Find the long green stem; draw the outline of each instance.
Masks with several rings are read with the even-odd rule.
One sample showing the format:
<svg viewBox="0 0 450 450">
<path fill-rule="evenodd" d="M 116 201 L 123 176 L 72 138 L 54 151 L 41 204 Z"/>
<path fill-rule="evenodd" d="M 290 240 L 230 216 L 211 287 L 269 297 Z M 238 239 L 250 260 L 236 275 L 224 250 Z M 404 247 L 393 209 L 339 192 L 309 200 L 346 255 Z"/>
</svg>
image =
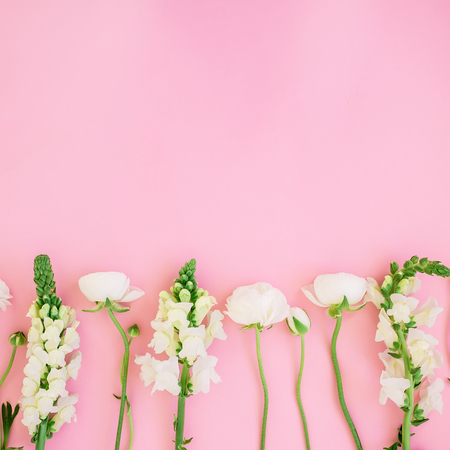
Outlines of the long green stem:
<svg viewBox="0 0 450 450">
<path fill-rule="evenodd" d="M 188 393 L 187 385 L 189 380 L 189 374 L 190 368 L 189 364 L 185 360 L 183 367 L 180 382 L 181 386 L 181 390 L 178 399 L 178 403 L 176 423 L 176 431 L 175 446 L 175 450 L 179 450 L 183 444 L 184 436 L 185 409 L 185 404 Z"/>
<path fill-rule="evenodd" d="M 123 424 L 124 415 L 126 399 L 126 391 L 129 359 L 129 343 L 126 335 L 123 329 L 115 317 L 113 311 L 109 307 L 108 312 L 113 322 L 119 331 L 122 337 L 124 343 L 125 351 L 123 359 L 123 365 L 121 369 L 122 381 L 122 391 L 118 425 L 116 437 L 115 450 L 120 450 L 120 442 Z"/>
<path fill-rule="evenodd" d="M 339 316 L 336 320 L 336 324 L 334 332 L 332 337 L 331 348 L 331 352 L 333 365 L 336 377 L 337 386 L 339 401 L 343 412 L 354 439 L 356 446 L 357 450 L 362 450 L 362 446 L 357 432 L 348 410 L 345 402 L 342 383 L 342 380 L 337 358 L 336 347 L 337 339 L 340 329 L 342 321 L 342 316 Z"/>
<path fill-rule="evenodd" d="M 44 450 L 45 448 L 47 430 L 48 422 L 49 418 L 48 417 L 42 421 L 39 426 L 38 433 L 38 435 L 35 449 L 38 450 Z"/>
<path fill-rule="evenodd" d="M 6 370 L 3 376 L 0 381 L 0 389 L 2 385 L 10 371 L 14 360 L 17 348 L 17 346 L 13 346 L 13 348 L 10 360 Z"/>
<path fill-rule="evenodd" d="M 303 407 L 301 399 L 301 383 L 304 366 L 305 354 L 305 350 L 304 335 L 301 335 L 301 360 L 299 373 L 297 385 L 297 399 L 302 419 L 304 431 L 305 439 L 307 450 L 310 450 L 309 436 L 306 418 Z"/>
<path fill-rule="evenodd" d="M 261 436 L 261 447 L 260 445 L 261 450 L 264 450 L 265 446 L 266 431 L 269 399 L 268 394 L 267 384 L 265 379 L 262 361 L 261 355 L 260 340 L 260 331 L 257 326 L 255 329 L 256 333 L 257 355 L 260 375 L 264 393 L 264 407 L 262 427 Z"/>
<path fill-rule="evenodd" d="M 410 439 L 411 435 L 410 432 L 412 412 L 414 407 L 414 389 L 413 378 L 410 369 L 410 361 L 409 354 L 404 337 L 402 330 L 398 330 L 397 333 L 401 347 L 401 351 L 404 364 L 405 372 L 405 378 L 410 381 L 410 386 L 407 391 L 409 409 L 404 412 L 404 416 L 402 426 L 402 450 L 410 450 Z"/>
</svg>

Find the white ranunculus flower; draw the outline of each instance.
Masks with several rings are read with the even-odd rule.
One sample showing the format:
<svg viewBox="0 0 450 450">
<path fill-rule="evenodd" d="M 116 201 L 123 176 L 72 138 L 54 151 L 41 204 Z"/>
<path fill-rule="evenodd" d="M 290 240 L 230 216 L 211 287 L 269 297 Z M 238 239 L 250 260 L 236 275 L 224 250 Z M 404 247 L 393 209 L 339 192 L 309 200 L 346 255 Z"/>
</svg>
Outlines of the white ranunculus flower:
<svg viewBox="0 0 450 450">
<path fill-rule="evenodd" d="M 207 316 L 208 317 L 204 342 L 205 349 L 207 349 L 212 343 L 214 339 L 225 340 L 227 337 L 223 329 L 223 325 L 222 320 L 224 319 L 224 315 L 218 310 L 214 310 L 209 312 Z"/>
<path fill-rule="evenodd" d="M 140 288 L 130 286 L 130 280 L 124 273 L 116 272 L 98 272 L 85 275 L 79 279 L 79 288 L 89 301 L 94 302 L 105 302 L 107 298 L 111 301 L 118 302 L 130 302 L 136 300 L 145 294 Z"/>
<path fill-rule="evenodd" d="M 444 389 L 444 383 L 442 379 L 438 378 L 432 382 L 427 378 L 425 382 L 421 386 L 419 392 L 420 399 L 419 404 L 419 408 L 424 410 L 423 417 L 426 417 L 432 410 L 436 410 L 442 415 L 443 401 L 441 393 Z"/>
<path fill-rule="evenodd" d="M 305 310 L 298 307 L 291 307 L 289 313 L 287 320 L 287 324 L 292 334 L 298 336 L 303 335 L 307 333 L 311 327 L 311 322 L 309 317 Z"/>
<path fill-rule="evenodd" d="M 141 365 L 141 370 L 140 377 L 146 387 L 147 386 L 154 382 L 154 385 L 151 394 L 158 390 L 162 391 L 165 390 L 176 396 L 180 393 L 181 389 L 178 383 L 179 369 L 178 358 L 175 356 L 171 356 L 167 361 L 161 361 L 154 359 L 148 352 L 146 355 L 140 356 L 136 356 L 135 361 L 136 364 Z"/>
<path fill-rule="evenodd" d="M 53 427 L 55 431 L 59 431 L 61 427 L 64 423 L 71 423 L 72 418 L 76 423 L 77 419 L 76 414 L 76 410 L 74 406 L 78 400 L 78 394 L 71 394 L 70 396 L 58 398 L 57 405 L 58 412 L 52 418 L 53 423 L 54 423 Z"/>
<path fill-rule="evenodd" d="M 444 308 L 438 306 L 436 299 L 430 296 L 427 301 L 418 309 L 417 308 L 412 312 L 412 316 L 414 316 L 414 320 L 417 326 L 421 326 L 426 325 L 430 328 L 434 325 L 437 317 L 444 309 Z"/>
<path fill-rule="evenodd" d="M 378 342 L 384 341 L 387 347 L 390 348 L 392 347 L 394 342 L 398 340 L 398 336 L 392 326 L 391 320 L 384 309 L 381 309 L 379 315 L 379 322 L 377 326 L 377 329 L 375 337 L 375 341 Z"/>
<path fill-rule="evenodd" d="M 221 379 L 214 369 L 218 361 L 218 358 L 214 356 L 209 355 L 205 357 L 199 356 L 194 364 L 192 369 L 193 373 L 191 380 L 193 392 L 194 395 L 200 392 L 207 393 L 210 391 L 210 382 L 218 383 L 221 382 Z"/>
<path fill-rule="evenodd" d="M 206 357 L 207 355 L 205 348 L 204 342 L 206 335 L 205 327 L 206 326 L 202 325 L 198 327 L 181 328 L 179 335 L 182 345 L 182 349 L 179 354 L 179 358 L 186 358 L 191 366 L 197 357 L 197 356 L 201 356 Z"/>
<path fill-rule="evenodd" d="M 274 288 L 268 283 L 259 282 L 253 285 L 238 287 L 227 300 L 227 311 L 225 312 L 234 322 L 248 326 L 257 324 L 262 327 L 268 326 L 281 321 L 287 318 L 289 311 L 289 306 L 285 297 L 278 289 Z"/>
<path fill-rule="evenodd" d="M 337 273 L 335 274 L 326 274 L 317 276 L 313 284 L 302 288 L 302 290 L 309 300 L 318 306 L 327 307 L 341 304 L 345 296 L 347 298 L 349 305 L 354 305 L 362 300 L 367 290 L 367 283 L 365 279 L 356 276 L 352 274 L 344 273 Z"/>
<path fill-rule="evenodd" d="M 416 308 L 420 301 L 412 297 L 407 297 L 401 294 L 396 293 L 391 295 L 391 299 L 393 303 L 393 308 L 386 311 L 389 316 L 393 316 L 395 322 L 400 323 L 409 323 L 411 319 L 410 318 L 412 311 Z"/>
<path fill-rule="evenodd" d="M 404 378 L 400 378 L 390 377 L 386 371 L 382 371 L 380 382 L 382 387 L 379 398 L 380 404 L 384 405 L 389 397 L 399 407 L 403 407 L 405 400 L 405 390 L 410 387 L 410 381 Z"/>
<path fill-rule="evenodd" d="M 10 295 L 10 291 L 8 287 L 5 282 L 0 279 L 0 308 L 4 311 L 6 310 L 6 306 L 12 304 L 7 300 L 13 297 Z"/>
<path fill-rule="evenodd" d="M 381 290 L 376 280 L 370 277 L 367 277 L 367 291 L 365 295 L 364 300 L 367 302 L 372 302 L 377 308 L 379 311 L 381 308 L 381 303 L 385 302 L 384 301 L 384 298 L 381 292 Z"/>
</svg>

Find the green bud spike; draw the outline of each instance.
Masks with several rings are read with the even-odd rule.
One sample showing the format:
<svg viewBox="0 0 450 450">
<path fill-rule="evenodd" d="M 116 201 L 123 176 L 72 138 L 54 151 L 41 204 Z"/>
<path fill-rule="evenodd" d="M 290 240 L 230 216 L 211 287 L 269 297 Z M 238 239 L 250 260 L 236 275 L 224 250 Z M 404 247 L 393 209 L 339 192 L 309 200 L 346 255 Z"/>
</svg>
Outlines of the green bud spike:
<svg viewBox="0 0 450 450">
<path fill-rule="evenodd" d="M 40 314 L 42 318 L 50 316 L 53 319 L 57 319 L 58 315 L 52 307 L 53 306 L 59 307 L 61 300 L 56 295 L 55 288 L 54 275 L 51 264 L 50 259 L 47 255 L 38 255 L 34 261 L 34 280 L 36 284 L 37 303 L 41 310 Z"/>
<path fill-rule="evenodd" d="M 57 320 L 59 317 L 59 310 L 57 306 L 55 305 L 54 304 L 51 308 L 50 313 L 50 318 L 54 320 Z"/>
<path fill-rule="evenodd" d="M 16 346 L 17 347 L 25 345 L 27 342 L 26 336 L 25 336 L 23 332 L 19 331 L 14 333 L 9 336 L 9 341 L 12 346 Z"/>
<path fill-rule="evenodd" d="M 135 337 L 139 337 L 140 333 L 140 330 L 137 324 L 134 324 L 134 325 L 128 328 L 127 332 L 129 336 L 135 338 Z"/>
</svg>

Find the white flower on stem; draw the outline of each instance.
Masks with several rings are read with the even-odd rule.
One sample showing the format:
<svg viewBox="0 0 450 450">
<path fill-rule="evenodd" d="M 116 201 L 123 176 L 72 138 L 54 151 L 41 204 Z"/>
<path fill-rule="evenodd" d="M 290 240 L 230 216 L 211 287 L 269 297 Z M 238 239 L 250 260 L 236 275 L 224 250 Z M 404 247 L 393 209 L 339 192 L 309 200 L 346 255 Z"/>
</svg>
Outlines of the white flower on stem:
<svg viewBox="0 0 450 450">
<path fill-rule="evenodd" d="M 34 434 L 36 430 L 36 426 L 41 423 L 39 412 L 37 406 L 37 402 L 35 396 L 28 397 L 21 397 L 19 401 L 20 405 L 23 410 L 23 418 L 21 422 L 28 427 L 28 431 L 30 435 Z"/>
<path fill-rule="evenodd" d="M 53 321 L 50 317 L 44 317 L 44 327 L 45 331 L 42 333 L 41 337 L 44 342 L 45 349 L 49 352 L 50 351 L 56 349 L 61 341 L 60 335 L 64 329 L 64 325 L 62 320 L 57 320 Z"/>
<path fill-rule="evenodd" d="M 178 337 L 177 333 L 175 333 L 173 325 L 169 320 L 164 322 L 157 320 L 151 322 L 151 326 L 155 331 L 153 338 L 149 345 L 150 348 L 154 348 L 155 353 L 159 354 L 165 351 L 168 356 L 176 356 L 179 346 L 178 342 Z"/>
<path fill-rule="evenodd" d="M 157 390 L 163 391 L 166 390 L 176 396 L 180 393 L 181 389 L 178 383 L 179 369 L 178 358 L 175 356 L 171 356 L 167 361 L 160 361 L 155 359 L 148 353 L 143 356 L 136 356 L 135 361 L 136 364 L 141 365 L 141 370 L 140 377 L 146 387 L 152 383 L 155 383 L 152 390 L 151 395 Z"/>
<path fill-rule="evenodd" d="M 59 317 L 63 322 L 64 328 L 66 328 L 72 324 L 76 319 L 76 311 L 74 308 L 68 307 L 64 305 L 61 305 L 59 309 Z"/>
<path fill-rule="evenodd" d="M 171 300 L 172 302 L 176 302 L 175 297 L 171 294 L 166 291 L 162 291 L 159 295 L 159 305 L 157 315 L 155 319 L 156 320 L 164 320 L 162 321 L 168 320 L 168 316 L 167 315 L 168 311 L 165 305 L 165 304 L 167 300 Z"/>
<path fill-rule="evenodd" d="M 227 337 L 223 329 L 223 325 L 222 320 L 224 319 L 224 315 L 218 310 L 214 310 L 216 311 L 209 312 L 207 316 L 208 317 L 207 322 L 205 333 L 204 345 L 206 350 L 210 346 L 215 338 L 221 340 L 225 340 Z"/>
<path fill-rule="evenodd" d="M 24 373 L 26 376 L 35 380 L 40 380 L 43 376 L 46 370 L 46 364 L 48 363 L 48 359 L 49 355 L 39 344 L 35 344 L 32 348 L 32 354 L 29 358 L 28 362 L 24 369 Z"/>
<path fill-rule="evenodd" d="M 192 384 L 192 389 L 194 395 L 200 392 L 207 393 L 210 391 L 210 382 L 218 383 L 221 382 L 221 379 L 214 369 L 218 361 L 217 357 L 209 355 L 205 357 L 199 356 L 193 366 L 192 370 L 193 374 L 190 381 Z"/>
<path fill-rule="evenodd" d="M 201 356 L 206 357 L 207 355 L 204 343 L 205 338 L 206 334 L 205 327 L 206 326 L 202 325 L 198 327 L 182 328 L 179 334 L 180 340 L 182 344 L 182 349 L 179 354 L 179 359 L 186 358 L 189 364 L 192 365 L 197 357 L 197 356 Z"/>
<path fill-rule="evenodd" d="M 287 318 L 289 311 L 289 306 L 285 297 L 278 289 L 274 288 L 268 283 L 259 282 L 253 285 L 238 287 L 227 300 L 227 311 L 225 312 L 234 322 L 248 326 L 257 324 L 262 327 L 269 326 Z"/>
<path fill-rule="evenodd" d="M 404 362 L 402 358 L 397 359 L 389 355 L 389 351 L 388 349 L 383 352 L 378 354 L 385 367 L 388 377 L 393 378 L 405 378 Z"/>
<path fill-rule="evenodd" d="M 364 298 L 364 302 L 372 302 L 377 308 L 379 311 L 381 308 L 381 304 L 385 300 L 381 292 L 381 290 L 376 280 L 370 277 L 367 277 L 367 291 Z"/>
<path fill-rule="evenodd" d="M 24 397 L 29 397 L 33 396 L 39 391 L 40 385 L 40 379 L 26 377 L 23 381 L 23 386 L 21 391 Z"/>
<path fill-rule="evenodd" d="M 39 389 L 35 397 L 37 403 L 37 407 L 41 419 L 45 419 L 50 413 L 57 413 L 58 409 L 54 404 L 54 399 L 49 391 L 44 389 Z"/>
<path fill-rule="evenodd" d="M 399 289 L 400 287 L 400 291 L 399 293 L 404 295 L 407 296 L 410 294 L 417 292 L 420 288 L 421 284 L 421 280 L 420 279 L 416 277 L 411 277 L 413 278 L 403 278 L 398 284 Z"/>
<path fill-rule="evenodd" d="M 167 313 L 168 321 L 170 321 L 174 327 L 178 329 L 189 326 L 190 321 L 186 318 L 191 309 L 194 303 L 186 302 L 181 302 L 177 303 L 170 299 L 165 302 L 165 308 L 167 309 Z"/>
<path fill-rule="evenodd" d="M 420 301 L 412 297 L 407 297 L 401 294 L 396 293 L 391 295 L 390 299 L 392 300 L 393 304 L 393 308 L 386 311 L 389 316 L 393 316 L 395 323 L 409 323 L 411 319 L 410 317 L 412 312 L 417 306 Z"/>
<path fill-rule="evenodd" d="M 130 302 L 136 300 L 145 294 L 140 288 L 130 286 L 130 280 L 124 273 L 116 272 L 98 272 L 85 275 L 79 279 L 79 288 L 89 301 L 94 302 L 105 302 L 107 298 L 111 301 L 116 302 Z"/>
<path fill-rule="evenodd" d="M 51 350 L 48 354 L 48 365 L 53 368 L 62 367 L 66 365 L 65 356 L 65 352 L 61 350 L 59 348 L 57 349 Z"/>
<path fill-rule="evenodd" d="M 444 383 L 442 379 L 438 378 L 432 382 L 427 378 L 420 388 L 419 393 L 420 398 L 419 405 L 419 409 L 424 410 L 423 417 L 426 417 L 432 410 L 436 410 L 442 415 L 443 401 L 441 393 L 444 389 Z"/>
<path fill-rule="evenodd" d="M 67 379 L 71 377 L 75 380 L 76 380 L 78 376 L 78 372 L 81 366 L 82 356 L 80 351 L 73 353 L 73 354 L 69 362 L 66 367 L 67 371 Z"/>
<path fill-rule="evenodd" d="M 305 310 L 297 307 L 291 307 L 289 313 L 287 320 L 287 324 L 292 334 L 298 336 L 303 335 L 307 333 L 311 327 L 311 322 L 309 317 Z"/>
<path fill-rule="evenodd" d="M 61 369 L 52 368 L 47 376 L 47 380 L 49 384 L 48 395 L 55 400 L 59 397 L 67 397 L 68 391 L 65 389 L 67 377 L 67 371 L 65 367 Z"/>
<path fill-rule="evenodd" d="M 76 423 L 77 419 L 76 414 L 76 410 L 74 406 L 78 400 L 78 394 L 72 394 L 63 398 L 59 398 L 56 405 L 58 412 L 52 418 L 53 423 L 53 427 L 55 431 L 59 431 L 61 427 L 64 423 L 71 423 L 72 418 Z"/>
<path fill-rule="evenodd" d="M 28 332 L 27 341 L 28 341 L 27 348 L 27 352 L 26 357 L 29 358 L 32 354 L 33 346 L 36 344 L 43 346 L 43 340 L 41 336 L 44 331 L 42 320 L 38 318 L 32 318 L 32 325 Z"/>
<path fill-rule="evenodd" d="M 405 400 L 405 390 L 410 387 L 410 381 L 404 378 L 400 377 L 390 377 L 386 371 L 382 371 L 380 382 L 382 386 L 379 397 L 380 404 L 384 405 L 389 397 L 399 407 L 403 407 Z"/>
<path fill-rule="evenodd" d="M 40 316 L 40 309 L 35 300 L 32 305 L 31 305 L 27 314 L 26 313 L 26 317 L 30 317 L 32 319 L 39 318 Z"/>
<path fill-rule="evenodd" d="M 76 329 L 80 323 L 78 321 L 74 321 L 71 326 L 67 328 L 61 340 L 61 345 L 60 349 L 66 354 L 74 350 L 79 348 L 80 344 L 80 338 L 78 333 Z"/>
<path fill-rule="evenodd" d="M 4 281 L 0 280 L 0 308 L 4 311 L 6 310 L 6 306 L 11 305 L 11 304 L 8 300 L 13 297 L 10 295 L 10 291 L 8 287 Z"/>
<path fill-rule="evenodd" d="M 195 305 L 192 316 L 193 316 L 193 320 L 196 325 L 200 324 L 206 316 L 212 307 L 218 303 L 215 298 L 211 296 L 207 295 L 203 295 L 196 300 Z"/>
<path fill-rule="evenodd" d="M 332 305 L 337 305 L 341 304 L 345 296 L 350 306 L 356 304 L 362 300 L 367 290 L 367 283 L 365 279 L 356 276 L 352 274 L 344 273 L 337 273 L 335 274 L 326 274 L 317 276 L 313 284 L 303 287 L 302 290 L 308 299 L 315 304 L 322 307 L 328 307 Z"/>
<path fill-rule="evenodd" d="M 392 347 L 394 342 L 397 341 L 398 337 L 395 331 L 392 327 L 392 323 L 389 317 L 384 309 L 381 309 L 379 315 L 379 322 L 377 326 L 377 329 L 375 337 L 375 341 L 378 342 L 384 341 L 387 347 L 390 348 Z"/>
<path fill-rule="evenodd" d="M 422 330 L 414 329 L 414 328 L 409 331 L 407 342 L 408 347 L 413 365 L 421 368 L 422 375 L 426 376 L 434 374 L 434 369 L 437 368 L 442 367 L 443 363 L 441 354 L 434 350 L 434 346 L 440 342 L 431 335 L 427 335 Z"/>
<path fill-rule="evenodd" d="M 421 326 L 426 325 L 430 328 L 434 325 L 437 317 L 444 309 L 444 308 L 438 306 L 436 299 L 430 296 L 427 301 L 418 309 L 417 308 L 413 311 L 412 315 L 414 316 L 414 320 L 417 326 Z"/>
</svg>

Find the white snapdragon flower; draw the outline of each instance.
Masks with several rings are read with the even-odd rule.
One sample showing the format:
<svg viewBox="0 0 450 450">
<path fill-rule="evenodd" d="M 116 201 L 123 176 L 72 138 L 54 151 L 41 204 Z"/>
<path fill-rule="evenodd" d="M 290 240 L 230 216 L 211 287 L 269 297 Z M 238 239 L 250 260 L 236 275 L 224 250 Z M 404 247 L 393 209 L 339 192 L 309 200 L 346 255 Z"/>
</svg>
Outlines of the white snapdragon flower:
<svg viewBox="0 0 450 450">
<path fill-rule="evenodd" d="M 80 338 L 78 333 L 76 330 L 80 322 L 75 320 L 66 330 L 61 340 L 61 349 L 66 354 L 74 350 L 79 348 L 80 344 Z"/>
<path fill-rule="evenodd" d="M 159 305 L 157 315 L 155 319 L 156 320 L 160 320 L 164 321 L 168 320 L 168 316 L 167 315 L 168 311 L 165 305 L 165 304 L 167 300 L 171 300 L 172 302 L 176 302 L 176 300 L 174 296 L 167 292 L 166 291 L 162 291 L 159 295 Z"/>
<path fill-rule="evenodd" d="M 8 300 L 12 298 L 12 295 L 10 295 L 10 291 L 8 287 L 4 281 L 0 280 L 0 308 L 4 311 L 6 310 L 6 306 L 11 305 L 11 304 Z"/>
<path fill-rule="evenodd" d="M 71 377 L 75 380 L 77 379 L 79 370 L 81 366 L 82 356 L 80 351 L 73 353 L 73 354 L 69 362 L 66 367 L 67 371 L 67 379 Z"/>
<path fill-rule="evenodd" d="M 29 434 L 32 435 L 36 432 L 36 428 L 41 422 L 40 415 L 37 406 L 37 402 L 34 395 L 27 397 L 21 397 L 19 401 L 20 405 L 23 410 L 23 418 L 21 422 L 26 426 L 27 426 Z"/>
<path fill-rule="evenodd" d="M 44 341 L 44 345 L 45 349 L 49 352 L 54 349 L 58 348 L 59 344 L 61 341 L 60 335 L 64 329 L 64 325 L 62 320 L 55 320 L 55 321 L 48 317 L 44 317 L 44 327 L 45 331 L 41 335 L 42 340 Z"/>
<path fill-rule="evenodd" d="M 427 301 L 418 309 L 417 308 L 413 311 L 412 315 L 414 316 L 414 320 L 417 326 L 421 326 L 426 325 L 430 328 L 434 325 L 437 317 L 444 309 L 444 308 L 438 306 L 436 299 L 430 296 Z"/>
<path fill-rule="evenodd" d="M 385 367 L 388 377 L 393 378 L 405 378 L 404 362 L 402 358 L 398 359 L 393 357 L 389 355 L 389 351 L 388 349 L 383 352 L 378 354 Z"/>
<path fill-rule="evenodd" d="M 210 346 L 215 338 L 221 340 L 225 340 L 227 336 L 226 335 L 223 329 L 223 325 L 222 320 L 224 319 L 224 315 L 218 310 L 210 311 L 207 316 L 208 318 L 205 333 L 204 345 L 206 350 Z"/>
<path fill-rule="evenodd" d="M 165 302 L 165 307 L 167 310 L 167 315 L 168 321 L 170 321 L 175 328 L 180 329 L 183 327 L 188 327 L 190 322 L 187 318 L 187 316 L 191 309 L 194 303 L 186 302 L 175 302 L 170 299 Z"/>
<path fill-rule="evenodd" d="M 68 397 L 68 391 L 64 388 L 66 387 L 67 373 L 67 369 L 65 368 L 59 369 L 52 368 L 47 376 L 47 380 L 49 384 L 48 394 L 54 401 L 59 397 Z"/>
<path fill-rule="evenodd" d="M 180 393 L 181 389 L 178 383 L 179 371 L 178 358 L 175 356 L 171 356 L 167 361 L 160 361 L 155 359 L 148 353 L 143 356 L 136 356 L 135 361 L 136 364 L 141 365 L 141 370 L 140 377 L 146 387 L 152 383 L 155 383 L 152 390 L 152 395 L 157 390 L 161 391 L 166 390 L 176 396 Z"/>
<path fill-rule="evenodd" d="M 386 371 L 382 371 L 380 382 L 382 387 L 379 398 L 380 404 L 384 405 L 389 397 L 398 407 L 403 407 L 405 400 L 405 390 L 410 387 L 410 381 L 404 378 L 400 377 L 390 377 Z"/>
<path fill-rule="evenodd" d="M 206 334 L 205 325 L 200 325 L 199 327 L 181 328 L 179 334 L 180 340 L 182 344 L 182 349 L 179 354 L 179 358 L 187 358 L 189 365 L 192 365 L 197 357 L 197 356 L 201 356 L 206 357 L 207 355 L 205 348 L 204 342 Z"/>
<path fill-rule="evenodd" d="M 375 341 L 378 342 L 384 341 L 387 347 L 390 348 L 392 347 L 394 342 L 397 341 L 398 337 L 395 331 L 392 327 L 392 323 L 389 317 L 384 309 L 381 309 L 379 315 L 379 322 L 377 326 L 377 329 L 375 337 Z"/>
<path fill-rule="evenodd" d="M 36 377 L 35 378 L 25 377 L 23 381 L 23 386 L 21 391 L 24 397 L 31 397 L 35 395 L 39 390 L 40 386 L 40 379 Z"/>
<path fill-rule="evenodd" d="M 74 405 L 78 400 L 78 394 L 72 394 L 63 398 L 59 398 L 56 406 L 58 411 L 52 418 L 53 423 L 53 427 L 57 432 L 64 423 L 71 423 L 72 418 L 76 423 L 77 419 L 75 412 L 76 412 Z"/>
<path fill-rule="evenodd" d="M 420 288 L 421 284 L 421 280 L 419 278 L 415 277 L 410 277 L 412 278 L 403 278 L 398 284 L 399 289 L 400 287 L 400 291 L 399 293 L 404 295 L 407 296 L 410 294 L 417 292 Z"/>
<path fill-rule="evenodd" d="M 39 389 L 39 390 L 35 396 L 38 411 L 41 419 L 45 419 L 50 413 L 57 413 L 58 409 L 54 404 L 54 399 L 52 393 L 47 390 L 43 389 Z"/>
<path fill-rule="evenodd" d="M 388 316 L 393 316 L 395 322 L 400 323 L 409 323 L 411 319 L 410 317 L 412 312 L 417 306 L 420 301 L 412 297 L 407 297 L 404 295 L 396 293 L 391 295 L 391 299 L 393 303 L 393 307 L 387 311 Z"/>
<path fill-rule="evenodd" d="M 289 306 L 285 297 L 278 289 L 274 288 L 268 283 L 259 282 L 253 285 L 238 287 L 227 300 L 227 311 L 224 313 L 229 316 L 234 322 L 248 326 L 257 324 L 261 327 L 269 326 L 283 320 L 288 316 L 289 310 Z"/>
<path fill-rule="evenodd" d="M 218 361 L 218 358 L 214 356 L 209 355 L 205 357 L 199 356 L 194 364 L 192 369 L 193 373 L 191 380 L 192 386 L 192 390 L 194 395 L 200 392 L 207 393 L 210 391 L 210 382 L 217 383 L 221 382 L 221 379 L 214 369 Z"/>
<path fill-rule="evenodd" d="M 74 308 L 68 307 L 64 305 L 61 305 L 59 309 L 59 317 L 63 322 L 64 328 L 66 328 L 70 326 L 76 319 L 76 311 Z"/>
<path fill-rule="evenodd" d="M 440 342 L 431 335 L 427 335 L 421 330 L 411 329 L 408 335 L 407 342 L 413 365 L 417 367 L 421 366 L 421 371 L 424 376 L 434 374 L 434 369 L 442 366 L 443 362 L 441 353 L 434 351 L 434 346 Z"/>
<path fill-rule="evenodd" d="M 165 351 L 168 356 L 176 356 L 179 345 L 178 336 L 175 332 L 172 322 L 168 321 L 163 322 L 156 320 L 151 322 L 152 327 L 155 331 L 154 336 L 149 346 L 150 348 L 154 348 L 155 353 L 159 354 Z"/>
<path fill-rule="evenodd" d="M 441 393 L 444 389 L 444 383 L 442 379 L 438 378 L 431 383 L 428 378 L 421 386 L 419 392 L 420 399 L 419 404 L 419 408 L 424 410 L 423 416 L 426 417 L 432 410 L 436 410 L 442 415 L 443 401 Z"/>
<path fill-rule="evenodd" d="M 376 280 L 370 277 L 367 277 L 367 291 L 364 298 L 364 302 L 372 302 L 377 308 L 379 311 L 381 308 L 381 304 L 385 300 L 381 292 L 380 286 L 378 284 Z"/>
<path fill-rule="evenodd" d="M 195 301 L 195 306 L 193 312 L 193 317 L 196 324 L 200 324 L 206 316 L 213 306 L 217 304 L 217 302 L 215 298 L 211 296 L 207 295 L 203 295 Z"/>
<path fill-rule="evenodd" d="M 31 305 L 27 314 L 26 313 L 26 317 L 28 317 L 32 319 L 39 318 L 40 318 L 40 309 L 35 300 L 32 305 Z"/>
</svg>

